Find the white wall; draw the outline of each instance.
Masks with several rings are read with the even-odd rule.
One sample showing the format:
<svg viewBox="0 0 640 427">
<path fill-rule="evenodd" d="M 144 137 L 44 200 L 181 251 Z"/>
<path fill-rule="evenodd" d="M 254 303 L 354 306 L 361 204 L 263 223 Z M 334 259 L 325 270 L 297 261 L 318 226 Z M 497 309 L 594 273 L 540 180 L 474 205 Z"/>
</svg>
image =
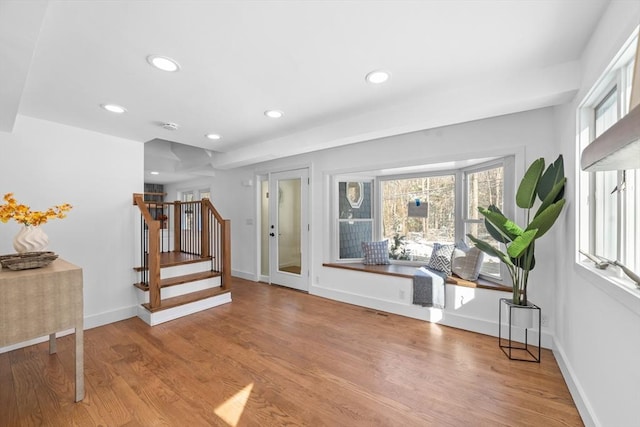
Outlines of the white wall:
<svg viewBox="0 0 640 427">
<path fill-rule="evenodd" d="M 242 186 L 242 182 L 263 173 L 310 165 L 312 169 L 311 200 L 311 231 L 312 253 L 310 293 L 354 304 L 494 335 L 497 330 L 497 299 L 508 295 L 501 292 L 450 287 L 447 294 L 449 304 L 444 313 L 411 304 L 411 280 L 394 278 L 322 267 L 323 262 L 331 261 L 329 246 L 329 175 L 336 173 L 439 162 L 456 159 L 516 153 L 517 182 L 525 168 L 533 159 L 541 156 L 550 161 L 562 153 L 569 182 L 567 190 L 568 207 L 554 228 L 537 245 L 538 267 L 531 274 L 530 299 L 541 306 L 550 326 L 543 329 L 543 344 L 554 347 L 554 352 L 586 425 L 627 426 L 635 419 L 636 402 L 640 401 L 640 381 L 637 357 L 640 352 L 639 316 L 603 292 L 583 274 L 578 275 L 574 261 L 575 191 L 575 113 L 577 101 L 570 105 L 516 114 L 388 138 L 265 163 L 254 167 L 220 172 L 211 183 L 216 205 L 232 223 L 233 268 L 235 275 L 257 280 L 256 246 L 257 202 L 256 189 Z"/>
<path fill-rule="evenodd" d="M 211 202 L 223 218 L 231 220 L 231 232 L 232 270 L 234 275 L 252 280 L 257 280 L 256 271 L 256 240 L 255 223 L 257 216 L 257 205 L 256 184 L 255 179 L 250 187 L 243 185 L 242 182 L 254 177 L 245 170 L 217 171 L 215 177 L 209 178 L 201 178 L 164 186 L 168 201 L 177 200 L 178 192 L 191 189 L 206 188 L 211 188 Z M 254 224 L 247 225 L 247 219 Z"/>
<path fill-rule="evenodd" d="M 256 251 L 258 215 L 258 188 L 241 185 L 259 174 L 307 166 L 311 168 L 310 208 L 311 238 L 310 293 L 416 318 L 437 320 L 441 323 L 486 333 L 497 334 L 498 299 L 510 295 L 503 292 L 467 289 L 452 287 L 448 296 L 450 303 L 444 313 L 411 304 L 411 279 L 393 278 L 322 267 L 322 262 L 330 262 L 330 174 L 435 163 L 458 159 L 516 154 L 516 172 L 519 179 L 530 161 L 542 155 L 553 161 L 559 153 L 554 143 L 553 109 L 543 109 L 397 136 L 291 157 L 231 171 L 219 171 L 211 182 L 213 202 L 223 216 L 232 220 L 232 266 L 234 275 L 254 280 L 258 278 Z M 531 275 L 530 298 L 543 308 L 543 313 L 553 324 L 556 261 L 553 255 L 554 229 L 540 241 L 538 263 L 546 267 L 534 270 Z M 543 344 L 551 346 L 552 340 L 548 330 L 543 328 L 544 336 Z"/>
<path fill-rule="evenodd" d="M 89 328 L 135 315 L 136 298 L 132 284 L 137 280 L 132 269 L 135 261 L 134 246 L 135 241 L 132 193 L 143 191 L 143 144 L 128 140 L 23 116 L 18 116 L 13 133 L 0 132 L 0 194 L 13 192 L 18 202 L 30 205 L 32 209 L 43 210 L 55 204 L 69 203 L 74 206 L 65 219 L 55 219 L 42 226 L 49 238 L 49 248 L 61 257 L 83 268 L 85 327 Z M 20 226 L 13 221 L 6 224 L 0 223 L 0 253 L 13 253 L 12 240 Z"/>
<path fill-rule="evenodd" d="M 557 289 L 555 333 L 557 349 L 555 353 L 586 425 L 609 426 L 625 426 L 638 425 L 638 403 L 640 399 L 640 367 L 638 356 L 640 352 L 640 301 L 637 296 L 617 292 L 612 285 L 576 263 L 577 182 L 573 173 L 579 165 L 579 159 L 572 155 L 567 157 L 566 170 L 570 180 L 567 190 L 568 209 L 561 224 L 557 224 L 559 235 L 557 247 L 561 249 L 557 252 L 559 270 L 555 285 Z M 580 91 L 572 103 L 556 109 L 557 143 L 565 153 L 574 153 L 576 149 L 576 109 L 588 90 L 592 87 L 640 21 L 640 1 L 614 1 L 603 16 L 582 57 L 583 79 Z"/>
<path fill-rule="evenodd" d="M 640 2 L 613 1 L 582 55 L 583 79 L 580 91 L 571 104 L 551 109 L 540 110 L 403 135 L 270 162 L 250 168 L 220 172 L 212 181 L 214 202 L 227 218 L 232 219 L 233 274 L 256 279 L 256 228 L 245 220 L 250 219 L 257 225 L 255 188 L 242 187 L 241 181 L 255 178 L 255 174 L 312 165 L 311 204 L 311 227 L 312 256 L 310 293 L 418 318 L 437 320 L 437 313 L 410 304 L 410 280 L 392 279 L 322 267 L 322 263 L 330 260 L 329 241 L 329 175 L 340 172 L 402 166 L 513 152 L 525 152 L 517 160 L 521 173 L 524 166 L 540 155 L 551 161 L 560 153 L 564 155 L 566 173 L 569 180 L 567 188 L 567 208 L 556 225 L 537 247 L 538 267 L 531 276 L 530 298 L 541 306 L 551 325 L 543 329 L 547 340 L 553 339 L 555 355 L 586 425 L 627 427 L 637 421 L 637 404 L 640 400 L 640 370 L 637 357 L 640 353 L 640 312 L 614 298 L 607 290 L 608 284 L 575 264 L 576 185 L 575 114 L 577 106 L 640 20 Z M 447 295 L 455 304 L 446 310 L 441 322 L 487 333 L 495 331 L 497 299 L 505 294 L 490 290 L 465 295 L 467 304 L 458 304 L 459 295 L 452 294 Z"/>
</svg>

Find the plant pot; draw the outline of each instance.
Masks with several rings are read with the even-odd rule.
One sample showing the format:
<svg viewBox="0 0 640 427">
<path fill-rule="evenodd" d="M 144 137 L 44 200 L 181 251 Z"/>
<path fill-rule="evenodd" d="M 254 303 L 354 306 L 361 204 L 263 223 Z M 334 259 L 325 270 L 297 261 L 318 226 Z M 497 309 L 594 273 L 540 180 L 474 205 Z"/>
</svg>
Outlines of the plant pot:
<svg viewBox="0 0 640 427">
<path fill-rule="evenodd" d="M 13 242 L 13 246 L 17 253 L 34 252 L 38 252 L 45 251 L 48 245 L 48 237 L 39 226 L 35 226 L 23 225 L 18 233 L 14 238 Z"/>
<path fill-rule="evenodd" d="M 535 305 L 529 303 L 526 305 L 520 305 L 514 304 L 512 299 L 507 299 L 505 302 L 505 314 L 507 322 L 512 326 L 528 329 L 533 328 L 533 317 Z"/>
</svg>

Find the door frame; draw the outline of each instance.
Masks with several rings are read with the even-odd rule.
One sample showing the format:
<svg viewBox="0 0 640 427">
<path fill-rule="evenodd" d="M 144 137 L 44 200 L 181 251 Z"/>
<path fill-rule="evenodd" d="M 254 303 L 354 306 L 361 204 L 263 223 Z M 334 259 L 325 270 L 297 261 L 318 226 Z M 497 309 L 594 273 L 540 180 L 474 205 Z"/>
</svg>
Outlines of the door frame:
<svg viewBox="0 0 640 427">
<path fill-rule="evenodd" d="M 271 284 L 271 272 L 267 275 L 263 275 L 261 269 L 262 243 L 262 233 L 269 233 L 268 226 L 266 230 L 262 230 L 262 213 L 261 206 L 262 200 L 261 187 L 263 181 L 267 181 L 269 188 L 271 185 L 272 175 L 278 173 L 303 169 L 307 170 L 308 181 L 306 209 L 308 226 L 307 231 L 306 245 L 301 246 L 302 256 L 306 258 L 307 275 L 304 279 L 305 286 L 304 287 L 307 293 L 310 287 L 312 274 L 312 261 L 313 257 L 312 250 L 312 240 L 311 225 L 313 221 L 313 213 L 311 209 L 311 202 L 313 199 L 313 192 L 311 182 L 311 178 L 313 175 L 313 169 L 311 164 L 301 164 L 280 168 L 274 168 L 267 171 L 260 171 L 255 173 L 256 203 L 256 232 L 255 237 L 257 244 L 255 263 L 256 272 L 255 277 L 258 281 Z M 268 212 L 269 217 L 267 223 L 271 224 L 272 219 L 269 207 Z M 269 265 L 271 263 L 269 254 Z M 305 243 L 301 241 L 301 245 Z"/>
</svg>

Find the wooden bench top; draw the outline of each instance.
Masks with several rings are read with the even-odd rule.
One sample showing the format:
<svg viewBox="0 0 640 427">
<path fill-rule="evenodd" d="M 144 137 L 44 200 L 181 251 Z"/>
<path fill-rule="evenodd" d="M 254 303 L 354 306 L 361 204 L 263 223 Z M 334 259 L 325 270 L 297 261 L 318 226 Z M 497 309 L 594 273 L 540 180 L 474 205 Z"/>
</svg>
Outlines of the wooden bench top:
<svg viewBox="0 0 640 427">
<path fill-rule="evenodd" d="M 338 268 L 371 273 L 413 279 L 417 267 L 408 265 L 397 264 L 375 265 L 367 265 L 360 263 L 323 263 L 323 267 Z M 453 284 L 459 286 L 474 288 L 478 288 L 509 292 L 513 291 L 511 287 L 498 284 L 481 279 L 477 281 L 469 281 L 454 275 L 446 277 L 446 283 Z"/>
</svg>

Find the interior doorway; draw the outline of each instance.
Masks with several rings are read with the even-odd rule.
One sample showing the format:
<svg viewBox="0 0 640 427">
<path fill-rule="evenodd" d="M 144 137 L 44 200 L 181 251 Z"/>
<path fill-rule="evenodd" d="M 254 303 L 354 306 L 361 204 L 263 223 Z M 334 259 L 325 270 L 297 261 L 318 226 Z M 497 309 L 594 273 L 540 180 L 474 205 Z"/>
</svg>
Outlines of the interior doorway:
<svg viewBox="0 0 640 427">
<path fill-rule="evenodd" d="M 309 186 L 308 169 L 299 169 L 268 174 L 268 180 L 260 180 L 261 206 L 260 238 L 261 248 L 260 277 L 268 276 L 269 283 L 281 285 L 308 292 L 309 227 L 308 214 L 308 192 Z"/>
</svg>

